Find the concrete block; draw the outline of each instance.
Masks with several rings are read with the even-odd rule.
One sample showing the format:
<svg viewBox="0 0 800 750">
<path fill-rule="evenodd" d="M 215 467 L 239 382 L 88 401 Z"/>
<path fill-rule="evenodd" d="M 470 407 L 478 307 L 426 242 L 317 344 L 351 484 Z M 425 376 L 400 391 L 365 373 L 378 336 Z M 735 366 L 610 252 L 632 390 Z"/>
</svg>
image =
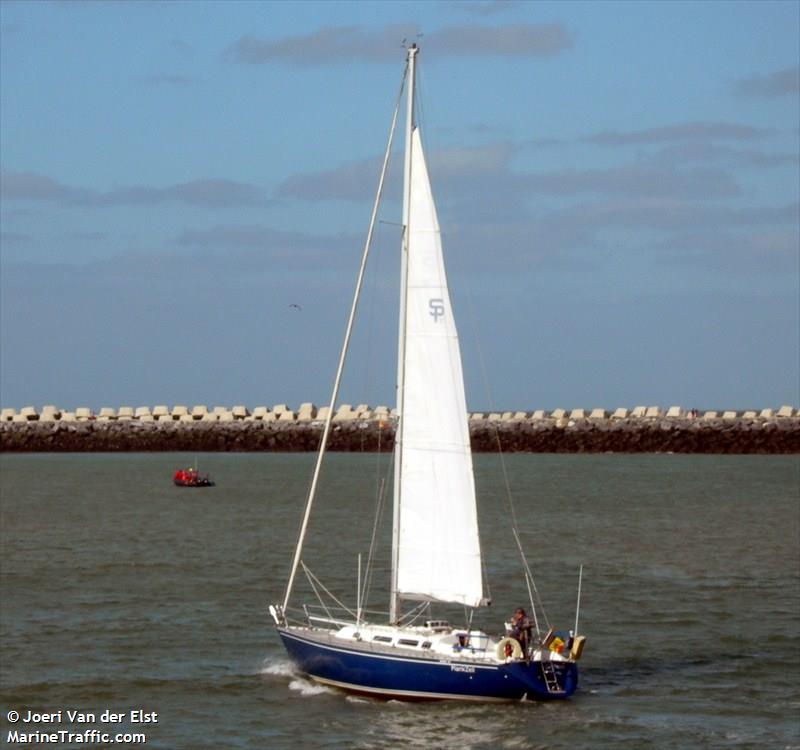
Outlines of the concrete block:
<svg viewBox="0 0 800 750">
<path fill-rule="evenodd" d="M 685 415 L 685 411 L 679 406 L 670 406 L 666 413 L 666 418 L 683 418 Z"/>
<path fill-rule="evenodd" d="M 376 417 L 383 417 L 385 418 L 389 416 L 389 409 L 384 405 L 379 405 L 374 409 L 374 413 Z"/>
<path fill-rule="evenodd" d="M 93 417 L 91 409 L 87 407 L 78 407 L 75 411 L 75 419 L 78 421 L 88 421 Z"/>
<path fill-rule="evenodd" d="M 297 418 L 300 421 L 311 421 L 317 416 L 317 407 L 313 403 L 307 402 L 301 404 L 298 409 Z"/>
<path fill-rule="evenodd" d="M 188 412 L 180 415 L 178 421 L 181 423 L 193 423 L 195 420 L 193 416 Z"/>
<path fill-rule="evenodd" d="M 288 410 L 281 412 L 278 416 L 278 422 L 295 422 L 295 416 L 294 412 Z"/>
<path fill-rule="evenodd" d="M 550 417 L 557 420 L 561 420 L 566 418 L 567 414 L 565 410 L 560 408 L 558 408 L 551 412 Z"/>
<path fill-rule="evenodd" d="M 54 422 L 58 420 L 56 413 L 51 411 L 43 411 L 39 416 L 39 420 L 37 421 L 44 422 Z"/>
<path fill-rule="evenodd" d="M 116 410 L 110 407 L 101 407 L 98 417 L 98 420 L 103 421 L 109 421 L 117 419 Z"/>
<path fill-rule="evenodd" d="M 544 410 L 536 410 L 532 413 L 531 418 L 533 421 L 537 421 L 544 420 L 546 417 Z"/>
<path fill-rule="evenodd" d="M 20 413 L 16 414 L 16 412 L 13 416 L 11 421 L 14 423 L 27 423 L 28 421 L 27 417 Z"/>
<path fill-rule="evenodd" d="M 630 415 L 633 418 L 642 418 L 646 416 L 647 408 L 643 406 L 636 406 L 632 411 Z"/>
<path fill-rule="evenodd" d="M 171 411 L 171 416 L 176 420 L 180 420 L 180 418 L 186 415 L 189 415 L 189 409 L 184 405 L 174 405 Z"/>
<path fill-rule="evenodd" d="M 158 422 L 163 423 L 167 423 L 175 421 L 170 413 L 162 414 L 154 415 L 154 419 Z"/>
<path fill-rule="evenodd" d="M 231 411 L 234 419 L 243 419 L 249 415 L 248 409 L 243 405 L 234 405 Z"/>
<path fill-rule="evenodd" d="M 590 412 L 589 418 L 593 420 L 603 420 L 607 418 L 607 413 L 605 409 L 599 408 L 595 408 Z"/>
<path fill-rule="evenodd" d="M 737 412 L 735 411 L 731 411 L 729 410 L 722 413 L 722 419 L 727 420 L 732 420 L 737 418 Z"/>
<path fill-rule="evenodd" d="M 331 409 L 327 406 L 323 406 L 318 409 L 317 414 L 317 420 L 323 422 L 327 419 Z"/>
<path fill-rule="evenodd" d="M 773 409 L 767 408 L 766 408 L 761 411 L 759 417 L 764 418 L 770 419 L 774 417 L 774 413 Z"/>
<path fill-rule="evenodd" d="M 514 421 L 523 421 L 527 419 L 527 412 L 522 411 L 518 411 L 513 414 L 512 419 Z"/>
<path fill-rule="evenodd" d="M 40 417 L 48 414 L 52 415 L 53 419 L 60 419 L 61 410 L 57 406 L 53 405 L 44 405 L 41 412 Z"/>
<path fill-rule="evenodd" d="M 256 420 L 263 420 L 269 412 L 268 408 L 262 405 L 254 408 L 251 416 Z"/>
<path fill-rule="evenodd" d="M 371 411 L 371 410 L 368 404 L 359 404 L 354 410 L 358 416 L 363 418 L 365 413 Z"/>
<path fill-rule="evenodd" d="M 155 405 L 152 411 L 152 415 L 157 419 L 163 416 L 170 416 L 169 408 L 165 405 Z"/>
<path fill-rule="evenodd" d="M 13 421 L 13 417 L 14 417 L 17 411 L 13 408 L 5 407 L 0 410 L 0 421 Z"/>
<path fill-rule="evenodd" d="M 479 412 L 475 412 L 475 413 L 470 414 L 469 419 L 472 421 L 477 421 L 482 420 L 485 418 L 483 413 Z"/>
<path fill-rule="evenodd" d="M 141 406 L 136 408 L 134 416 L 137 420 L 147 416 L 151 416 L 151 412 L 149 406 Z"/>
<path fill-rule="evenodd" d="M 496 412 L 492 412 L 487 417 L 488 421 L 496 422 L 497 421 L 501 421 L 501 414 Z"/>
<path fill-rule="evenodd" d="M 123 406 L 118 409 L 117 414 L 117 420 L 128 420 L 133 419 L 134 415 L 134 411 L 132 407 L 127 406 Z"/>
<path fill-rule="evenodd" d="M 219 418 L 219 414 L 215 412 L 207 412 L 202 416 L 201 421 L 208 422 L 216 422 Z"/>
<path fill-rule="evenodd" d="M 229 411 L 227 407 L 223 406 L 215 406 L 212 412 L 218 416 L 220 416 L 228 411 Z"/>
<path fill-rule="evenodd" d="M 628 418 L 629 414 L 628 409 L 621 407 L 616 409 L 613 413 L 611 418 L 617 420 L 623 420 Z"/>
<path fill-rule="evenodd" d="M 586 419 L 585 409 L 573 409 L 570 413 L 569 418 L 572 420 L 582 420 Z"/>
<path fill-rule="evenodd" d="M 285 404 L 278 404 L 274 405 L 272 410 L 277 416 L 286 411 L 289 411 L 289 407 Z"/>
<path fill-rule="evenodd" d="M 191 416 L 196 420 L 202 420 L 203 418 L 208 412 L 206 405 L 193 405 L 191 412 Z"/>
<path fill-rule="evenodd" d="M 26 406 L 21 409 L 18 416 L 22 416 L 24 419 L 19 421 L 36 421 L 39 419 L 39 415 L 34 406 Z"/>
<path fill-rule="evenodd" d="M 148 412 L 148 413 L 142 415 L 138 417 L 138 421 L 143 422 L 152 422 L 156 421 L 152 414 Z"/>
<path fill-rule="evenodd" d="M 357 418 L 357 414 L 349 404 L 341 404 L 338 408 L 334 416 L 333 421 L 351 421 Z"/>
<path fill-rule="evenodd" d="M 233 422 L 235 419 L 233 411 L 224 410 L 226 411 L 218 414 L 218 422 Z"/>
<path fill-rule="evenodd" d="M 793 416 L 794 412 L 792 407 L 788 405 L 784 405 L 780 407 L 776 415 L 781 418 L 788 418 Z"/>
<path fill-rule="evenodd" d="M 748 410 L 743 413 L 742 417 L 745 419 L 755 419 L 757 416 L 757 412 L 753 410 Z"/>
<path fill-rule="evenodd" d="M 706 411 L 703 416 L 704 419 L 709 420 L 717 419 L 718 417 L 718 412 L 716 411 Z"/>
<path fill-rule="evenodd" d="M 659 418 L 663 415 L 660 407 L 656 406 L 651 406 L 646 409 L 645 416 L 647 418 Z"/>
</svg>

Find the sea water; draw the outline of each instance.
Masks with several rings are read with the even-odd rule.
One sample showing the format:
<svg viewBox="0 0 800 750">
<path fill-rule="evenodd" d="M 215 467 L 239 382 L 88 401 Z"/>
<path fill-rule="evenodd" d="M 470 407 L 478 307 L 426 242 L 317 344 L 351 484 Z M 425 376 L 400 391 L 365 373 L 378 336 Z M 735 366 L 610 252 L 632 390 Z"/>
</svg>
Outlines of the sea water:
<svg viewBox="0 0 800 750">
<path fill-rule="evenodd" d="M 24 734 L 61 732 L 53 748 L 142 744 L 155 748 L 475 748 L 800 748 L 800 459 L 796 456 L 550 455 L 476 456 L 475 463 L 484 554 L 493 606 L 478 613 L 475 623 L 498 635 L 515 606 L 530 606 L 510 525 L 514 517 L 544 607 L 536 606 L 540 624 L 575 629 L 579 565 L 584 565 L 578 627 L 587 637 L 579 690 L 570 701 L 507 704 L 409 703 L 353 697 L 313 683 L 290 665 L 265 608 L 282 599 L 314 459 L 311 455 L 246 454 L 50 455 L 0 456 L 0 729 L 4 744 Z M 365 568 L 377 508 L 386 522 L 387 456 L 341 454 L 328 457 L 303 560 L 350 607 L 356 602 L 358 553 Z M 368 606 L 385 609 L 388 529 L 381 523 Z M 215 488 L 174 488 L 171 472 L 195 461 L 216 480 Z M 308 594 L 306 579 L 300 577 L 297 598 Z"/>
</svg>

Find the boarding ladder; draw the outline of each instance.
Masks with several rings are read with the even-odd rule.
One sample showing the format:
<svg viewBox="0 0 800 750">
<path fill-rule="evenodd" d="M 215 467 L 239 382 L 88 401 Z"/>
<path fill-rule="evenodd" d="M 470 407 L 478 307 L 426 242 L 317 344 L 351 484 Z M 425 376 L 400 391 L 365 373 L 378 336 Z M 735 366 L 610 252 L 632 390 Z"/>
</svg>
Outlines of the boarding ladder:
<svg viewBox="0 0 800 750">
<path fill-rule="evenodd" d="M 548 693 L 555 694 L 559 694 L 564 692 L 558 681 L 554 666 L 550 660 L 543 660 L 540 663 L 542 673 Z"/>
</svg>

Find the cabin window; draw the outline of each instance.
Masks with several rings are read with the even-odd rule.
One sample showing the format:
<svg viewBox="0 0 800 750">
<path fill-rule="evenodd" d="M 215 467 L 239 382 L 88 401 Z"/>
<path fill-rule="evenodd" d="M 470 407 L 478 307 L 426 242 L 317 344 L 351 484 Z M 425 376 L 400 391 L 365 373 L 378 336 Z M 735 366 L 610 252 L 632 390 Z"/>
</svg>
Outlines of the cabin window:
<svg viewBox="0 0 800 750">
<path fill-rule="evenodd" d="M 378 635 L 374 636 L 373 641 L 385 643 L 391 643 L 393 638 L 386 636 L 385 636 Z"/>
<path fill-rule="evenodd" d="M 399 645 L 409 646 L 416 647 L 419 645 L 419 641 L 411 639 L 399 639 L 398 642 Z"/>
<path fill-rule="evenodd" d="M 433 644 L 429 641 L 424 641 L 421 646 L 422 649 L 430 649 L 432 645 Z"/>
</svg>

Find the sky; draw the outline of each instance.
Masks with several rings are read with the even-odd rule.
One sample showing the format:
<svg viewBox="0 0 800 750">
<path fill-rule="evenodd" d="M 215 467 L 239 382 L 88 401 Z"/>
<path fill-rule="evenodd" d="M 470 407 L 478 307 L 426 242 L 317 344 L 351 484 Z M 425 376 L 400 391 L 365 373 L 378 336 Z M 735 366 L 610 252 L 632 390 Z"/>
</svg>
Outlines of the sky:
<svg viewBox="0 0 800 750">
<path fill-rule="evenodd" d="M 0 400 L 4 406 L 236 405 L 327 404 L 408 42 L 420 45 L 418 111 L 437 207 L 464 362 L 468 405 L 472 411 L 652 406 L 739 410 L 800 404 L 800 8 L 797 2 L 195 2 L 2 2 L 0 6 Z M 402 139 L 398 139 L 340 402 L 394 405 Z"/>
</svg>

